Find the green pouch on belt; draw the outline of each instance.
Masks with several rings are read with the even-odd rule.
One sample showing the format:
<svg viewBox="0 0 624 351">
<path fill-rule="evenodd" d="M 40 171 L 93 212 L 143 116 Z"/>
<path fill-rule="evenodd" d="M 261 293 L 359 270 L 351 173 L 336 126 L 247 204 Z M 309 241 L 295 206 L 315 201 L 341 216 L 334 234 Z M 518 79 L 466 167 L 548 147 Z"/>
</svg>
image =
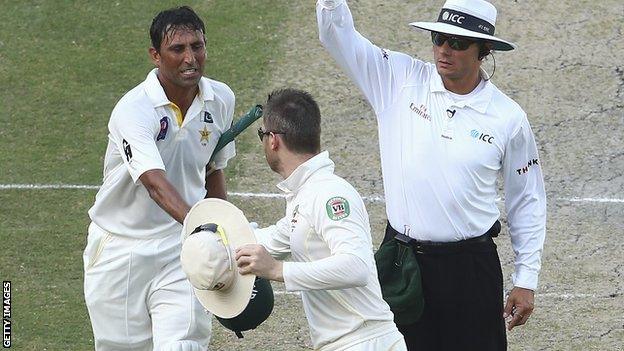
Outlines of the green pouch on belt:
<svg viewBox="0 0 624 351">
<path fill-rule="evenodd" d="M 412 248 L 409 243 L 412 239 L 402 234 L 397 234 L 394 238 L 383 243 L 374 255 L 376 263 L 378 276 L 383 297 L 390 307 L 394 315 L 394 320 L 397 325 L 408 325 L 417 322 L 421 317 L 424 307 L 424 298 L 422 288 L 422 280 L 419 266 Z"/>
</svg>

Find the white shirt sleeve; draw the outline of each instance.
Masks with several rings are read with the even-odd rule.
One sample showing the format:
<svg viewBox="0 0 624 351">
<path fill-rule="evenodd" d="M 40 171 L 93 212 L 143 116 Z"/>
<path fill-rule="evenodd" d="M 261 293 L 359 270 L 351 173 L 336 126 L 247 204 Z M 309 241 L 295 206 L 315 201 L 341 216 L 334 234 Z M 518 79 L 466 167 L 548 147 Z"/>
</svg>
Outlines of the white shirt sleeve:
<svg viewBox="0 0 624 351">
<path fill-rule="evenodd" d="M 209 166 L 215 170 L 223 169 L 227 167 L 228 160 L 235 156 L 236 153 L 235 148 L 235 141 L 233 140 L 225 146 L 218 152 L 213 159 L 213 164 Z M 228 87 L 227 91 L 227 95 L 224 97 L 226 114 L 225 119 L 225 129 L 221 134 L 226 131 L 232 126 L 233 122 L 233 118 L 235 107 L 235 95 Z"/>
<path fill-rule="evenodd" d="M 506 148 L 503 167 L 504 176 L 505 202 L 512 245 L 515 255 L 515 270 L 512 276 L 513 286 L 535 290 L 538 282 L 538 276 L 541 266 L 541 256 L 545 235 L 546 211 L 546 199 L 542 172 L 534 135 L 525 115 L 519 128 L 511 138 Z"/>
<path fill-rule="evenodd" d="M 254 233 L 259 244 L 264 246 L 272 257 L 281 260 L 285 259 L 290 253 L 289 222 L 288 218 L 284 217 L 275 224 L 268 227 L 254 230 Z"/>
<path fill-rule="evenodd" d="M 283 274 L 286 291 L 325 290 L 334 290 L 365 286 L 368 282 L 368 269 L 366 263 L 360 258 L 351 254 L 336 254 L 329 257 L 311 262 L 284 262 L 283 267 Z"/>
<path fill-rule="evenodd" d="M 390 51 L 377 47 L 355 30 L 351 12 L 344 0 L 319 0 L 316 8 L 320 41 L 337 63 L 362 92 L 371 105 L 377 115 L 384 111 L 398 96 L 400 90 L 405 82 L 414 72 L 420 73 L 421 77 L 415 76 L 414 79 L 420 79 L 425 72 L 424 63 L 409 56 L 401 53 Z"/>
<path fill-rule="evenodd" d="M 145 111 L 141 111 L 137 109 L 127 109 L 117 106 L 113 111 L 108 125 L 109 131 L 109 137 L 115 144 L 135 184 L 141 175 L 148 170 L 157 169 L 166 170 L 155 141 L 158 131 L 161 129 L 156 120 L 151 120 L 149 114 Z"/>
<path fill-rule="evenodd" d="M 365 209 L 361 198 L 349 194 L 340 196 L 349 202 L 350 213 L 347 217 L 337 220 L 331 219 L 326 208 L 328 200 L 336 196 L 317 196 L 314 203 L 312 216 L 309 220 L 319 237 L 329 248 L 330 256 L 309 262 L 285 262 L 283 274 L 286 289 L 290 291 L 311 290 L 325 290 L 351 288 L 366 285 L 368 281 L 369 271 L 373 265 L 372 244 L 370 238 L 370 230 Z"/>
</svg>

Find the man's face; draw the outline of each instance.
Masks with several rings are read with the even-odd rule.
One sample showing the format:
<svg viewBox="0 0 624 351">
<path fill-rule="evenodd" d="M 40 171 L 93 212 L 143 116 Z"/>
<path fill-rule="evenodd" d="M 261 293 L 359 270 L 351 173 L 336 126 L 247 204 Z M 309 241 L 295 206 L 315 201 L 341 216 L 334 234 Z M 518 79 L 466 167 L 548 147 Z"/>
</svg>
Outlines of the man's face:
<svg viewBox="0 0 624 351">
<path fill-rule="evenodd" d="M 152 48 L 150 50 L 152 59 L 159 70 L 158 75 L 161 82 L 165 88 L 174 89 L 187 89 L 196 88 L 203 74 L 206 54 L 205 40 L 202 31 L 183 28 L 169 30 L 162 40 L 159 52 Z"/>
<path fill-rule="evenodd" d="M 477 43 L 473 42 L 464 50 L 458 50 L 450 47 L 447 39 L 442 45 L 437 45 L 434 42 L 433 49 L 434 59 L 437 70 L 442 78 L 455 81 L 461 81 L 464 79 L 472 77 L 474 73 L 479 71 L 481 63 L 478 59 L 479 47 Z"/>
</svg>

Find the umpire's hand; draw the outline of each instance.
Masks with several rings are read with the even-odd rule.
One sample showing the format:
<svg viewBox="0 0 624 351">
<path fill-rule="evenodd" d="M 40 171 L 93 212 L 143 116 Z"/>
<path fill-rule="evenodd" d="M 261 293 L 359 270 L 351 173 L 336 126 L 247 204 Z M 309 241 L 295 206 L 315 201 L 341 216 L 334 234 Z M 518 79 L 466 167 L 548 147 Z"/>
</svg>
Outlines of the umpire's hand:
<svg viewBox="0 0 624 351">
<path fill-rule="evenodd" d="M 511 331 L 515 326 L 524 325 L 528 320 L 534 309 L 534 291 L 527 289 L 518 287 L 514 287 L 508 296 L 503 315 L 507 322 L 507 328 Z"/>
</svg>

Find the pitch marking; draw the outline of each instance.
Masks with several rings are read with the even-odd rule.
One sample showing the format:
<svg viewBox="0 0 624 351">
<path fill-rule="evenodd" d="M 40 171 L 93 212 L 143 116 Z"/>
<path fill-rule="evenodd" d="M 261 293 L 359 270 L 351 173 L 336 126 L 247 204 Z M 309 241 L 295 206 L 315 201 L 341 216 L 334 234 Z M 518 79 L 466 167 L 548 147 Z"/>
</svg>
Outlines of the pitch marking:
<svg viewBox="0 0 624 351">
<path fill-rule="evenodd" d="M 0 184 L 0 190 L 35 190 L 58 189 L 73 189 L 98 190 L 101 186 L 96 185 L 64 184 Z M 616 198 L 602 198 L 580 197 L 573 197 L 569 198 L 557 198 L 558 201 L 562 201 L 586 203 L 624 203 L 624 199 Z M 228 192 L 228 196 L 250 198 L 285 198 L 284 194 L 266 193 L 236 192 Z M 363 200 L 373 203 L 385 203 L 383 196 L 375 195 L 371 195 L 369 196 L 362 196 Z M 503 200 L 497 197 L 497 201 L 502 201 Z"/>
</svg>

